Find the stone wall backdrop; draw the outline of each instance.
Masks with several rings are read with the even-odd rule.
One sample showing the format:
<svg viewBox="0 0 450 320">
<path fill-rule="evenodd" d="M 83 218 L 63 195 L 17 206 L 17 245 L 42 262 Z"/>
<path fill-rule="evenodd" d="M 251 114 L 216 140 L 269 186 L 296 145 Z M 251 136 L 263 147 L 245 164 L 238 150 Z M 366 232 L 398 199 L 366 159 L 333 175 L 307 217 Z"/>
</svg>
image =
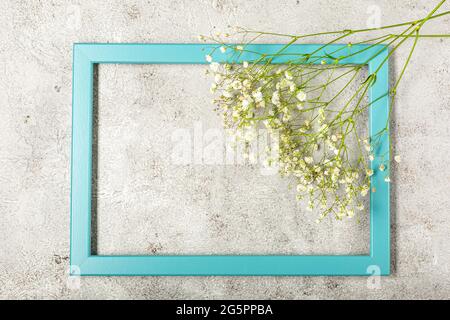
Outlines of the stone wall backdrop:
<svg viewBox="0 0 450 320">
<path fill-rule="evenodd" d="M 167 0 L 105 1 L 0 1 L 0 207 L 0 298 L 59 299 L 175 299 L 179 298 L 260 299 L 402 299 L 450 298 L 450 172 L 448 168 L 450 149 L 450 39 L 421 39 L 398 93 L 392 124 L 392 136 L 396 152 L 402 156 L 402 162 L 394 168 L 392 180 L 392 275 L 381 279 L 362 277 L 95 277 L 69 278 L 70 166 L 72 77 L 72 44 L 78 42 L 98 42 L 181 43 L 198 42 L 197 35 L 225 31 L 228 25 L 293 34 L 366 27 L 379 21 L 384 25 L 425 17 L 436 1 L 422 1 L 226 0 L 176 1 Z M 93 251 L 101 254 L 366 254 L 369 249 L 369 220 L 366 212 L 360 219 L 338 222 L 328 219 L 320 224 L 315 224 L 315 216 L 296 201 L 287 181 L 275 175 L 263 175 L 256 167 L 240 164 L 214 164 L 194 161 L 183 165 L 172 162 L 173 149 L 180 134 L 193 142 L 221 132 L 221 120 L 213 110 L 205 66 L 102 65 L 97 68 L 94 184 L 95 214 Z M 409 48 L 405 46 L 397 51 L 390 62 L 392 78 L 397 76 Z M 429 22 L 426 33 L 449 33 L 450 17 L 445 17 L 437 23 Z M 266 42 L 280 42 L 277 38 L 265 38 Z M 450 3 L 446 3 L 440 10 L 450 10 Z"/>
</svg>

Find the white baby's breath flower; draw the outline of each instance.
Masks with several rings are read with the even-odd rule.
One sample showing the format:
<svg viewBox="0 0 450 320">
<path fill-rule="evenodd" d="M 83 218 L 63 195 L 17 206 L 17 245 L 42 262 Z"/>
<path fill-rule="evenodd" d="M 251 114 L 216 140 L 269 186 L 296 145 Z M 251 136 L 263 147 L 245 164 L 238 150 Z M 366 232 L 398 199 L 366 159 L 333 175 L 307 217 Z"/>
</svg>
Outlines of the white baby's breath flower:
<svg viewBox="0 0 450 320">
<path fill-rule="evenodd" d="M 273 95 L 272 96 L 272 100 L 271 98 L 272 103 L 276 105 L 280 105 L 280 95 L 278 91 L 274 91 Z"/>
<path fill-rule="evenodd" d="M 304 102 L 306 99 L 306 93 L 304 91 L 300 90 L 296 95 L 296 97 L 299 101 Z"/>
<path fill-rule="evenodd" d="M 225 90 L 222 95 L 226 98 L 232 98 L 233 96 L 233 95 L 230 91 L 226 90 Z"/>
<path fill-rule="evenodd" d="M 361 196 L 364 196 L 362 197 L 366 196 L 369 190 L 369 187 L 365 186 L 361 189 Z"/>
<path fill-rule="evenodd" d="M 237 80 L 236 80 L 232 83 L 232 87 L 236 90 L 240 90 L 242 88 L 242 84 L 241 81 Z"/>
<path fill-rule="evenodd" d="M 210 68 L 213 72 L 217 72 L 219 70 L 220 66 L 220 64 L 216 62 L 212 62 L 210 65 Z"/>
<path fill-rule="evenodd" d="M 402 162 L 401 161 L 401 156 L 400 155 L 396 155 L 395 157 L 394 155 L 394 160 L 398 163 Z"/>
<path fill-rule="evenodd" d="M 388 183 L 391 181 L 389 176 L 388 176 L 383 180 Z"/>
<path fill-rule="evenodd" d="M 322 221 L 328 214 L 327 207 L 334 210 L 336 218 L 340 220 L 353 217 L 363 210 L 362 197 L 366 196 L 371 190 L 370 176 L 375 175 L 374 171 L 385 171 L 385 173 L 376 172 L 377 179 L 380 174 L 389 183 L 388 170 L 389 163 L 384 162 L 385 168 L 366 169 L 361 161 L 364 155 L 358 156 L 358 162 L 353 166 L 353 160 L 346 159 L 347 141 L 349 134 L 345 129 L 345 119 L 332 120 L 337 116 L 324 105 L 311 108 L 306 104 L 317 96 L 311 92 L 312 86 L 299 76 L 298 71 L 302 72 L 303 67 L 294 66 L 269 68 L 262 75 L 260 66 L 250 61 L 239 60 L 229 64 L 223 64 L 213 61 L 212 53 L 204 57 L 210 64 L 208 73 L 213 77 L 211 91 L 220 91 L 214 102 L 223 119 L 224 128 L 235 132 L 234 140 L 247 143 L 256 138 L 256 133 L 262 124 L 267 130 L 271 139 L 277 139 L 277 156 L 269 155 L 265 161 L 269 165 L 276 161 L 280 174 L 293 180 L 297 190 L 296 197 L 299 201 L 307 201 L 307 210 L 318 209 L 324 210 L 318 220 Z M 223 54 L 244 50 L 242 45 L 235 46 L 222 43 L 218 48 Z M 361 146 L 371 161 L 375 158 L 369 141 L 365 139 Z M 246 153 L 250 162 L 255 161 L 250 155 Z M 254 134 L 249 131 L 254 129 Z"/>
<path fill-rule="evenodd" d="M 291 80 L 293 79 L 292 73 L 289 71 L 285 71 L 285 75 L 286 79 Z"/>
<path fill-rule="evenodd" d="M 296 88 L 297 88 L 295 84 L 296 83 L 292 83 L 291 85 L 290 83 L 289 90 L 291 92 L 295 92 Z"/>
<path fill-rule="evenodd" d="M 382 171 L 386 170 L 385 169 L 385 165 L 383 164 L 382 164 L 379 166 L 379 170 Z"/>
<path fill-rule="evenodd" d="M 313 162 L 313 158 L 311 157 L 305 157 L 304 160 L 307 164 L 311 164 Z"/>
<path fill-rule="evenodd" d="M 256 102 L 261 102 L 263 99 L 263 95 L 261 91 L 257 90 L 258 91 L 253 92 L 253 94 L 252 94 L 255 99 Z"/>
</svg>

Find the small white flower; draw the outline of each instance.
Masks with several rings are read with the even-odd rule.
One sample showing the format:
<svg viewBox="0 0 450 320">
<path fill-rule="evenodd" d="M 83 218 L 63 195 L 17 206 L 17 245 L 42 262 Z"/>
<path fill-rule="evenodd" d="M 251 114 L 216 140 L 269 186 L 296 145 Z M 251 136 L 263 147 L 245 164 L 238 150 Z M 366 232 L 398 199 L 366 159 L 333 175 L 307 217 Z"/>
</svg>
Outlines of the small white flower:
<svg viewBox="0 0 450 320">
<path fill-rule="evenodd" d="M 226 98 L 230 98 L 233 97 L 233 94 L 230 92 L 226 90 L 226 91 L 223 92 L 223 96 Z"/>
<path fill-rule="evenodd" d="M 372 154 L 369 155 L 369 160 L 372 161 L 374 160 L 374 155 Z"/>
<path fill-rule="evenodd" d="M 365 187 L 361 190 L 361 195 L 364 196 L 366 196 L 369 190 L 369 188 Z"/>
<path fill-rule="evenodd" d="M 253 92 L 253 97 L 254 97 L 256 102 L 261 102 L 263 100 L 263 96 L 262 92 L 258 90 L 259 91 Z"/>
<path fill-rule="evenodd" d="M 304 102 L 306 99 L 306 93 L 304 91 L 300 90 L 297 94 L 296 97 L 299 101 Z"/>
<path fill-rule="evenodd" d="M 386 170 L 385 169 L 385 165 L 383 164 L 382 164 L 379 166 L 379 170 L 382 171 Z"/>
<path fill-rule="evenodd" d="M 302 110 L 303 108 L 303 103 L 298 103 L 296 106 L 298 110 Z"/>
<path fill-rule="evenodd" d="M 331 138 L 331 139 L 333 142 L 337 142 L 338 139 L 336 135 L 332 135 Z"/>
<path fill-rule="evenodd" d="M 280 96 L 278 91 L 275 91 L 272 96 L 272 100 L 271 100 L 273 104 L 278 105 L 280 104 Z"/>
<path fill-rule="evenodd" d="M 313 158 L 311 157 L 305 157 L 304 160 L 307 164 L 311 164 L 313 162 Z"/>
<path fill-rule="evenodd" d="M 285 75 L 286 79 L 291 80 L 293 79 L 292 74 L 290 71 L 285 71 Z"/>
<path fill-rule="evenodd" d="M 291 85 L 290 83 L 289 90 L 290 92 L 294 92 L 296 90 L 296 86 L 293 82 Z"/>
<path fill-rule="evenodd" d="M 249 64 L 247 61 L 244 61 L 243 63 L 243 67 L 246 68 L 248 68 Z"/>
<path fill-rule="evenodd" d="M 221 48 L 220 46 L 220 50 L 223 54 L 224 53 L 226 52 L 226 48 L 222 46 Z"/>
<path fill-rule="evenodd" d="M 241 51 L 243 50 L 243 46 L 238 45 L 237 47 L 236 45 L 236 50 Z"/>
<path fill-rule="evenodd" d="M 400 155 L 396 155 L 394 158 L 394 160 L 398 163 L 402 162 L 401 161 L 401 156 Z"/>
<path fill-rule="evenodd" d="M 214 78 L 215 82 L 216 83 L 220 83 L 222 79 L 222 76 L 220 74 L 216 74 Z"/>
<path fill-rule="evenodd" d="M 210 55 L 206 55 L 205 58 L 207 62 L 211 63 L 212 61 L 212 57 Z"/>
<path fill-rule="evenodd" d="M 242 88 L 242 84 L 239 80 L 235 80 L 232 84 L 232 87 L 236 90 L 240 90 Z"/>
<path fill-rule="evenodd" d="M 366 172 L 367 176 L 369 176 L 369 177 L 373 175 L 374 173 L 372 169 L 367 169 Z"/>
<path fill-rule="evenodd" d="M 217 72 L 220 67 L 220 64 L 216 62 L 212 62 L 210 65 L 210 69 L 214 72 Z"/>
<path fill-rule="evenodd" d="M 247 109 L 250 104 L 250 102 L 246 99 L 245 98 L 242 102 L 242 105 L 244 109 Z"/>
<path fill-rule="evenodd" d="M 389 176 L 385 178 L 384 181 L 388 183 L 391 181 Z"/>
</svg>

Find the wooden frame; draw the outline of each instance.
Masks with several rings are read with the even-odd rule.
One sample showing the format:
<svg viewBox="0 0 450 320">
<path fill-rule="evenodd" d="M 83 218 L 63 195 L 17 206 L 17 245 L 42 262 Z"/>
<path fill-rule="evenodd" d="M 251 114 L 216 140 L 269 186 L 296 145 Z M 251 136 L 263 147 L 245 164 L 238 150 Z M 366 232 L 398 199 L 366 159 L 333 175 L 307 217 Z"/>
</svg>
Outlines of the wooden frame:
<svg viewBox="0 0 450 320">
<path fill-rule="evenodd" d="M 205 54 L 215 45 L 207 44 L 74 44 L 73 53 L 73 98 L 72 131 L 71 192 L 71 245 L 70 252 L 71 274 L 80 275 L 250 275 L 371 275 L 375 265 L 382 275 L 388 275 L 390 271 L 390 236 L 389 183 L 385 183 L 381 174 L 376 174 L 371 177 L 371 185 L 377 189 L 377 193 L 371 193 L 370 212 L 370 254 L 357 256 L 347 255 L 196 255 L 109 256 L 91 255 L 92 154 L 93 116 L 93 78 L 94 64 L 106 63 L 125 64 L 205 64 Z M 340 64 L 368 64 L 369 74 L 381 66 L 375 83 L 371 86 L 369 94 L 370 106 L 370 133 L 372 137 L 385 127 L 389 112 L 388 83 L 388 64 L 382 62 L 388 55 L 388 47 L 381 45 L 354 45 L 345 49 L 350 53 L 357 53 L 349 58 L 339 61 Z M 297 44 L 287 48 L 284 55 L 273 60 L 272 63 L 282 63 L 293 59 L 290 55 L 306 54 L 316 51 L 317 55 L 326 56 L 322 46 L 309 44 L 305 45 Z M 241 55 L 236 62 L 255 59 L 255 53 L 274 53 L 284 46 L 276 44 L 254 44 L 245 48 L 251 51 Z M 384 134 L 378 142 L 376 154 L 389 154 L 389 134 Z M 213 55 L 214 61 L 225 62 L 226 57 L 218 53 Z M 327 45 L 333 51 L 347 45 Z M 376 159 L 372 164 L 372 168 L 377 168 L 380 164 Z M 384 157 L 384 161 L 389 161 L 389 157 Z"/>
</svg>

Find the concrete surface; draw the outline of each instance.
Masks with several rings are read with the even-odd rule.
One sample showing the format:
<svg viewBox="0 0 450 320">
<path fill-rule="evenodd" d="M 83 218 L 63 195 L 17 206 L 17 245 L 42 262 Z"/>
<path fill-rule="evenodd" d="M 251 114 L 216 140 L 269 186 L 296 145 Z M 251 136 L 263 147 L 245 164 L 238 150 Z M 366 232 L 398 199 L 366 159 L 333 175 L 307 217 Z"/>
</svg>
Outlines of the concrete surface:
<svg viewBox="0 0 450 320">
<path fill-rule="evenodd" d="M 93 1 L 1 1 L 0 13 L 3 23 L 0 36 L 0 298 L 86 298 L 158 299 L 163 298 L 310 298 L 314 299 L 375 298 L 450 298 L 449 195 L 450 173 L 446 167 L 450 145 L 448 141 L 450 117 L 450 40 L 426 39 L 420 42 L 399 90 L 392 131 L 396 151 L 402 155 L 402 163 L 395 168 L 392 187 L 392 277 L 340 277 L 104 277 L 68 278 L 69 222 L 72 42 L 196 42 L 196 35 L 223 30 L 230 24 L 288 33 L 307 33 L 336 29 L 367 27 L 379 12 L 382 25 L 422 17 L 430 10 L 432 5 L 413 1 L 294 1 L 216 1 L 112 1 L 107 4 Z M 97 203 L 96 244 L 94 249 L 99 253 L 365 253 L 368 249 L 368 221 L 339 223 L 329 221 L 318 226 L 292 198 L 292 194 L 285 182 L 275 176 L 263 177 L 251 166 L 174 165 L 170 160 L 171 134 L 181 127 L 192 131 L 200 122 L 204 129 L 218 127 L 220 123 L 211 106 L 206 77 L 201 66 L 111 66 L 99 67 L 98 86 L 98 168 L 95 182 Z M 446 18 L 430 26 L 428 32 L 449 32 L 450 20 Z M 394 77 L 408 51 L 404 48 L 398 51 L 391 64 Z M 447 3 L 442 10 L 450 10 Z"/>
</svg>

